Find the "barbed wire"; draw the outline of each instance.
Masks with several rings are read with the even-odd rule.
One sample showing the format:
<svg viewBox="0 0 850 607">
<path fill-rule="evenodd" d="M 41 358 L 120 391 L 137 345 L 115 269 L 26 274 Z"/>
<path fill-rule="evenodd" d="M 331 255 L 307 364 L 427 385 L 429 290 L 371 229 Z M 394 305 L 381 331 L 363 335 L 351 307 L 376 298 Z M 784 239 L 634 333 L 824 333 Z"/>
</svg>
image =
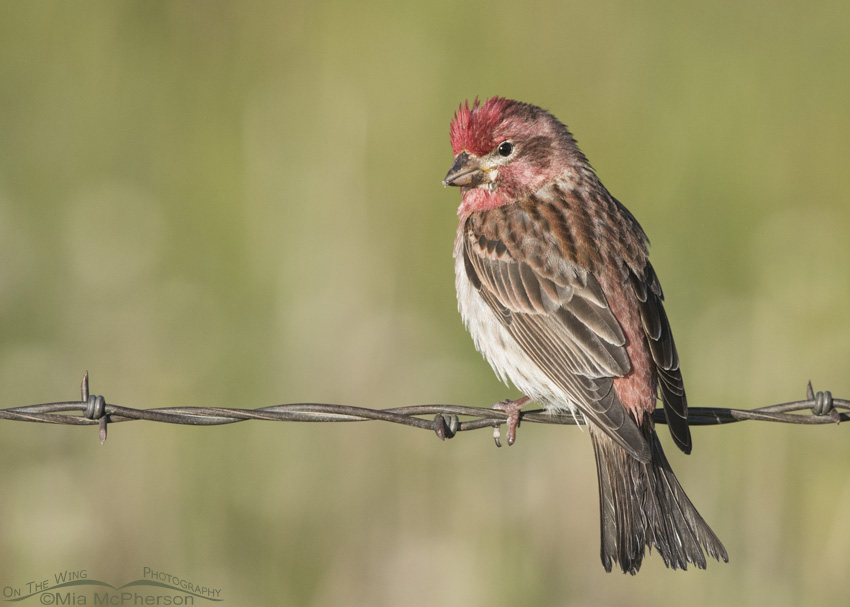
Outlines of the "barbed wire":
<svg viewBox="0 0 850 607">
<path fill-rule="evenodd" d="M 284 404 L 254 409 L 214 407 L 174 407 L 138 409 L 106 403 L 105 397 L 89 394 L 89 374 L 85 371 L 81 387 L 81 400 L 49 403 L 0 409 L 0 419 L 41 423 L 72 425 L 98 425 L 101 443 L 106 442 L 107 424 L 141 420 L 164 423 L 201 426 L 223 425 L 251 420 L 313 422 L 339 422 L 384 421 L 434 431 L 441 440 L 453 437 L 459 432 L 493 427 L 496 444 L 500 447 L 499 426 L 506 422 L 507 414 L 498 409 L 441 404 L 407 406 L 384 409 L 375 409 L 337 404 L 303 403 Z M 748 410 L 730 408 L 688 407 L 688 421 L 691 426 L 719 425 L 749 420 L 811 425 L 837 423 L 850 420 L 850 414 L 839 409 L 850 410 L 850 401 L 833 398 L 830 391 L 814 392 L 810 381 L 807 387 L 806 399 Z M 568 414 L 551 414 L 539 409 L 521 413 L 521 421 L 544 424 L 583 425 L 585 420 Z M 655 423 L 666 424 L 666 416 L 662 407 L 652 412 Z"/>
</svg>

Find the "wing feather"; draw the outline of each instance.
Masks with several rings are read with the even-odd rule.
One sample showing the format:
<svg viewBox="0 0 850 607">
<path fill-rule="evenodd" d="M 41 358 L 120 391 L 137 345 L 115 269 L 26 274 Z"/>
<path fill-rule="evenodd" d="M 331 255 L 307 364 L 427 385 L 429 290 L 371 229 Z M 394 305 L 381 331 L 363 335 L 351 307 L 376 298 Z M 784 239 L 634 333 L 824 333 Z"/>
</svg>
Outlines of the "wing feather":
<svg viewBox="0 0 850 607">
<path fill-rule="evenodd" d="M 679 359 L 666 313 L 663 306 L 663 293 L 657 277 L 651 264 L 647 263 L 644 269 L 644 276 L 642 280 L 633 273 L 630 278 L 631 285 L 638 298 L 640 314 L 650 351 L 656 366 L 659 390 L 669 428 L 676 444 L 683 452 L 690 453 L 692 445 L 688 421 L 687 403 L 682 376 L 679 367 Z"/>
<path fill-rule="evenodd" d="M 632 368 L 625 347 L 625 336 L 596 278 L 589 272 L 565 261 L 559 254 L 556 243 L 538 236 L 533 243 L 517 243 L 507 237 L 512 222 L 524 222 L 524 230 L 532 232 L 540 226 L 518 205 L 509 205 L 485 214 L 473 214 L 466 221 L 462 250 L 465 268 L 471 282 L 521 349 L 568 397 L 587 419 L 639 460 L 649 461 L 650 447 L 613 389 L 613 378 L 626 375 Z"/>
</svg>

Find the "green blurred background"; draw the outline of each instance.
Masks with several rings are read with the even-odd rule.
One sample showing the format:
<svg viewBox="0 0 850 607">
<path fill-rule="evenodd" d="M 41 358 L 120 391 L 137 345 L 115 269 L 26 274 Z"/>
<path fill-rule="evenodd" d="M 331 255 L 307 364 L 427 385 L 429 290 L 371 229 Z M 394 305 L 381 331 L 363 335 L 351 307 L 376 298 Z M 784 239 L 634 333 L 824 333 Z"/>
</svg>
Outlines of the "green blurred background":
<svg viewBox="0 0 850 607">
<path fill-rule="evenodd" d="M 850 394 L 850 78 L 850 5 L 846 2 L 536 2 L 305 3 L 145 2 L 7 2 L 0 16 L 0 407 L 75 399 L 83 370 L 91 371 L 93 392 L 126 406 L 206 405 L 252 407 L 307 401 L 383 407 L 433 402 L 484 406 L 517 393 L 502 386 L 473 347 L 456 312 L 451 253 L 460 193 L 439 186 L 451 160 L 447 126 L 460 100 L 499 94 L 545 106 L 570 126 L 608 188 L 636 214 L 653 240 L 653 260 L 665 289 L 692 405 L 748 408 L 803 398 L 806 380 L 845 398 Z M 73 568 L 116 585 L 139 578 L 145 565 L 221 589 L 227 605 L 496 605 L 823 604 L 844 601 L 850 556 L 848 428 L 752 424 L 696 430 L 694 454 L 684 458 L 664 436 L 671 463 L 694 501 L 729 549 L 730 563 L 687 573 L 668 571 L 654 554 L 636 577 L 604 573 L 599 561 L 596 473 L 587 435 L 574 428 L 525 425 L 514 448 L 496 450 L 487 431 L 441 443 L 428 432 L 381 424 L 244 424 L 204 429 L 140 423 L 113 425 L 103 448 L 94 429 L 1 422 L 0 586 L 18 585 Z"/>
</svg>

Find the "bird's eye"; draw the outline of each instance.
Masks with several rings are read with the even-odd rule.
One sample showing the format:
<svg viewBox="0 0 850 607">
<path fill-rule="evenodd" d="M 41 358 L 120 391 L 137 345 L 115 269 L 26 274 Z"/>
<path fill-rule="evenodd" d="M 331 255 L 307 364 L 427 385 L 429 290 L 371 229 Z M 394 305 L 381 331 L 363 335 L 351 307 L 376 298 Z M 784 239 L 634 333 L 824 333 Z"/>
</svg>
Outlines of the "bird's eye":
<svg viewBox="0 0 850 607">
<path fill-rule="evenodd" d="M 514 149 L 514 145 L 509 141 L 504 141 L 498 146 L 497 151 L 498 154 L 503 157 L 508 157 L 513 153 Z"/>
</svg>

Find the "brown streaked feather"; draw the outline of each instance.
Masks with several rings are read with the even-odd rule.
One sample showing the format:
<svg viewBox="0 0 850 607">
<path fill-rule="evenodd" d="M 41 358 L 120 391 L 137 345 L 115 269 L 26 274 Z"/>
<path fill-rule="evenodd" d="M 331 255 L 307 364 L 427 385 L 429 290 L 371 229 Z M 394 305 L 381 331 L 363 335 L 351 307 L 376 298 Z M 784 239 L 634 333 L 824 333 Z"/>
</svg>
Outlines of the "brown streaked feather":
<svg viewBox="0 0 850 607">
<path fill-rule="evenodd" d="M 606 570 L 611 571 L 615 563 L 626 573 L 635 574 L 640 567 L 644 554 L 644 545 L 655 547 L 669 568 L 685 570 L 690 562 L 703 570 L 706 566 L 706 555 L 728 562 L 728 555 L 723 545 L 695 508 L 672 472 L 655 433 L 647 418 L 642 425 L 642 431 L 652 447 L 652 463 L 648 464 L 636 461 L 625 453 L 606 436 L 591 428 L 590 432 L 596 457 L 600 497 L 601 541 L 601 559 Z"/>
<path fill-rule="evenodd" d="M 544 221 L 549 228 L 553 223 L 552 210 L 533 216 L 525 210 L 527 205 L 513 204 L 490 211 L 474 213 L 467 219 L 463 244 L 464 266 L 470 279 L 499 320 L 525 353 L 567 394 L 583 414 L 631 455 L 641 461 L 649 461 L 650 447 L 613 389 L 613 378 L 627 375 L 632 367 L 625 347 L 626 341 L 619 323 L 608 305 L 604 292 L 593 274 L 562 257 L 562 242 L 545 238 Z M 529 243 L 512 241 L 503 235 L 521 233 L 513 227 L 518 223 L 524 224 L 524 232 L 534 237 Z M 503 243 L 507 249 L 497 256 L 495 242 Z"/>
<path fill-rule="evenodd" d="M 630 273 L 630 282 L 639 302 L 640 315 L 651 354 L 656 366 L 659 390 L 670 432 L 676 445 L 685 453 L 691 453 L 692 444 L 688 423 L 687 402 L 678 357 L 669 322 L 663 306 L 663 294 L 659 281 L 651 265 L 648 261 L 643 272 L 643 278 L 638 278 L 634 273 Z"/>
</svg>

